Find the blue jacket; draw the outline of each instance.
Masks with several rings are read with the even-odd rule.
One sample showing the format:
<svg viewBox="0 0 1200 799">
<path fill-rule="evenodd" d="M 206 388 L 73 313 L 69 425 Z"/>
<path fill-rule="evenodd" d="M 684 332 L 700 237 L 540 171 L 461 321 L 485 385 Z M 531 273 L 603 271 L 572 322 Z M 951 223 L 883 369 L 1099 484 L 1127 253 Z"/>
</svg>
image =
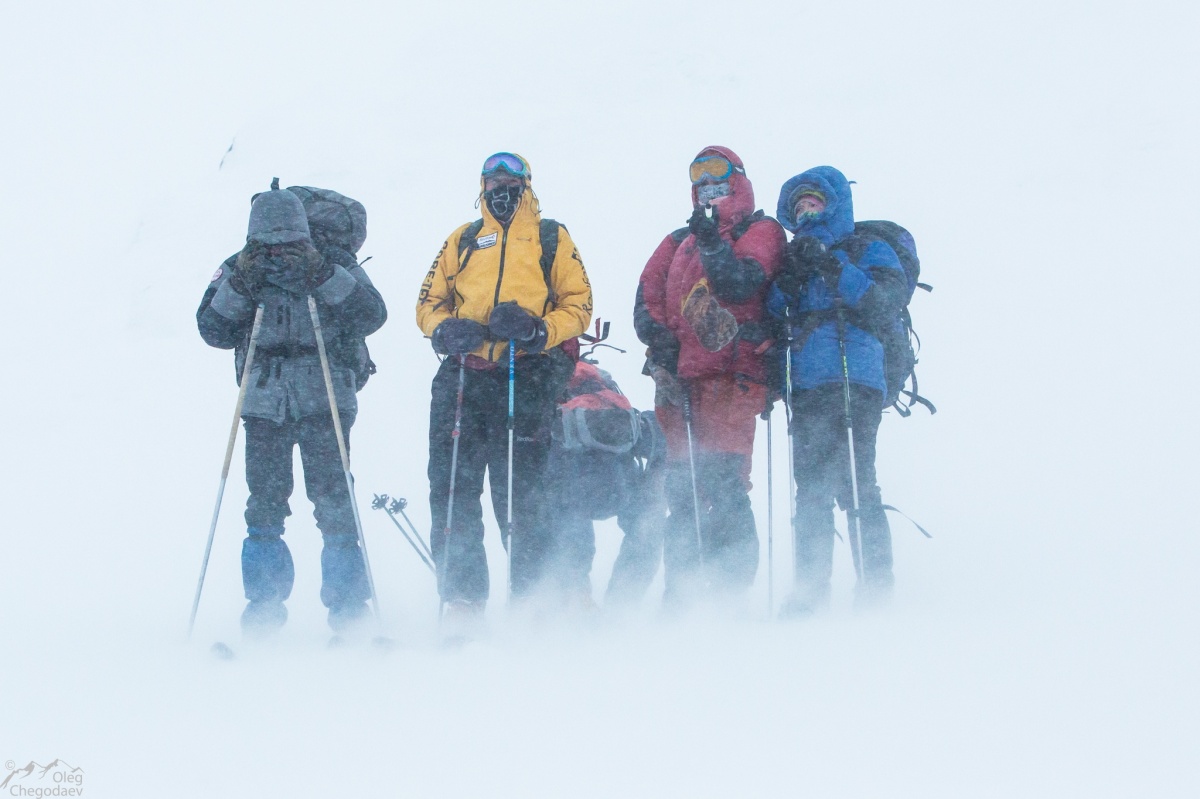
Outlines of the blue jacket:
<svg viewBox="0 0 1200 799">
<path fill-rule="evenodd" d="M 854 219 L 850 185 L 840 171 L 828 166 L 813 168 L 788 180 L 782 188 L 776 218 L 797 237 L 815 236 L 843 266 L 836 286 L 827 286 L 820 274 L 813 274 L 802 287 L 798 296 L 789 296 L 773 283 L 766 299 L 769 312 L 778 319 L 790 321 L 795 337 L 792 355 L 792 389 L 809 389 L 828 384 L 841 384 L 843 376 L 835 301 L 840 297 L 845 311 L 845 338 L 847 369 L 851 382 L 881 391 L 881 401 L 886 392 L 883 346 L 871 331 L 896 322 L 912 290 L 896 253 L 884 242 L 876 239 L 865 242 L 853 239 Z M 794 199 L 802 187 L 818 189 L 825 198 L 826 209 L 818 216 L 796 219 L 793 215 Z M 795 237 L 788 251 L 790 260 L 794 251 Z"/>
</svg>

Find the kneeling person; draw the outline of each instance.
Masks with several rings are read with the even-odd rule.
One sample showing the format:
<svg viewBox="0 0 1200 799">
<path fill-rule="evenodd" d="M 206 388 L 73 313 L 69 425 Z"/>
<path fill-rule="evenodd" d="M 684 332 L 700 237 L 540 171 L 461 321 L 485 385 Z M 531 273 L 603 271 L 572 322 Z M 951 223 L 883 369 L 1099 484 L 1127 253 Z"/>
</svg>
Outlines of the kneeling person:
<svg viewBox="0 0 1200 799">
<path fill-rule="evenodd" d="M 666 506 L 664 494 L 666 450 L 664 438 L 653 411 L 637 412 L 622 393 L 611 376 L 588 361 L 580 360 L 562 399 L 546 479 L 552 536 L 551 573 L 570 604 L 585 610 L 593 606 L 590 572 L 595 553 L 594 521 L 616 517 L 624 536 L 605 594 L 608 606 L 630 605 L 640 601 L 657 572 L 661 558 Z"/>
</svg>

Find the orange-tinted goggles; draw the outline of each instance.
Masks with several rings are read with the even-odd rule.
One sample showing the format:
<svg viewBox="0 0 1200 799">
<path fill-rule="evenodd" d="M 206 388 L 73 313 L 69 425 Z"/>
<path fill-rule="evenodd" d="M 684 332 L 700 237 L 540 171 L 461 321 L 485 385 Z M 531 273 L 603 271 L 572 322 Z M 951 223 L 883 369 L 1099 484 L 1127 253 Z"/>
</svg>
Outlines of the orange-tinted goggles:
<svg viewBox="0 0 1200 799">
<path fill-rule="evenodd" d="M 725 180 L 735 171 L 745 173 L 742 169 L 735 167 L 729 159 L 719 155 L 699 157 L 691 163 L 689 171 L 691 183 L 696 184 L 707 181 L 712 182 Z"/>
</svg>

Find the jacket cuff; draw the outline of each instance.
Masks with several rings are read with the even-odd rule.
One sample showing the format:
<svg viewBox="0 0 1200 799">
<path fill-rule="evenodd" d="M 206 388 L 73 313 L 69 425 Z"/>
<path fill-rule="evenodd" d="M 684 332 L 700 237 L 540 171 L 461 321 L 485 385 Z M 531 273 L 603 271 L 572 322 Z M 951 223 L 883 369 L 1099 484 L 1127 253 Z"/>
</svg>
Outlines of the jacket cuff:
<svg viewBox="0 0 1200 799">
<path fill-rule="evenodd" d="M 341 265 L 336 265 L 332 276 L 315 289 L 315 293 L 322 302 L 329 306 L 338 305 L 345 301 L 358 285 L 354 277 Z"/>
<path fill-rule="evenodd" d="M 242 321 L 252 316 L 254 311 L 254 304 L 252 300 L 238 293 L 233 289 L 227 279 L 218 289 L 209 306 L 221 316 L 232 321 Z"/>
<path fill-rule="evenodd" d="M 840 278 L 838 282 L 838 292 L 845 301 L 847 305 L 853 307 L 857 306 L 872 284 L 870 277 L 858 268 L 851 266 L 847 266 L 842 269 Z"/>
</svg>

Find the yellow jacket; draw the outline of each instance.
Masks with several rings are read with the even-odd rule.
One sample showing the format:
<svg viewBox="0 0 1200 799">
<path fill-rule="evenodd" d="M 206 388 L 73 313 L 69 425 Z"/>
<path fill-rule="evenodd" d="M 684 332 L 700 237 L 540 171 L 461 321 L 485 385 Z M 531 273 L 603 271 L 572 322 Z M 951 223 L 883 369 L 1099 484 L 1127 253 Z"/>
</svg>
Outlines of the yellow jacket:
<svg viewBox="0 0 1200 799">
<path fill-rule="evenodd" d="M 540 210 L 527 178 L 521 201 L 507 229 L 497 222 L 482 201 L 483 224 L 464 268 L 459 264 L 459 240 L 470 223 L 461 226 L 448 236 L 422 284 L 416 308 L 416 323 L 428 338 L 442 321 L 452 317 L 471 319 L 485 326 L 495 305 L 515 300 L 522 308 L 543 319 L 547 329 L 546 350 L 588 330 L 593 309 L 590 283 L 578 251 L 566 229 L 559 226 L 557 251 L 550 274 L 551 296 L 541 267 Z M 507 356 L 507 342 L 488 340 L 472 354 L 494 362 Z"/>
</svg>

